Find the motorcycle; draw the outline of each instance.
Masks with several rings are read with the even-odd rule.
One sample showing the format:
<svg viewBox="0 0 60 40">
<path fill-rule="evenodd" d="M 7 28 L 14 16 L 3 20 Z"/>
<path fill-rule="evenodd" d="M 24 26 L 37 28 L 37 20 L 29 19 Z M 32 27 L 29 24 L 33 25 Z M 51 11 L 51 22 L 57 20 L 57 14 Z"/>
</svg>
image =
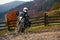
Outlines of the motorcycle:
<svg viewBox="0 0 60 40">
<path fill-rule="evenodd" d="M 17 22 L 17 27 L 15 29 L 15 33 L 24 32 L 26 28 L 24 28 L 28 26 L 25 22 L 25 18 L 19 17 L 18 17 Z"/>
</svg>

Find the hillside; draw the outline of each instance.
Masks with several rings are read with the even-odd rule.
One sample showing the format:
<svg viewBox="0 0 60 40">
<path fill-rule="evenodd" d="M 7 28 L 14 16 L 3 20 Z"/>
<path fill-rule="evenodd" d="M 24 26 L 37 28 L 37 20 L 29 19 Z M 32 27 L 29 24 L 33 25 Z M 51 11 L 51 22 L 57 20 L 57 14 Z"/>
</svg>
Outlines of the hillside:
<svg viewBox="0 0 60 40">
<path fill-rule="evenodd" d="M 22 9 L 20 9 L 20 8 L 23 8 L 25 6 L 28 7 L 30 10 L 34 10 L 35 9 L 36 11 L 41 11 L 41 10 L 48 10 L 48 9 L 46 9 L 47 7 L 51 7 L 53 3 L 55 2 L 54 0 L 48 0 L 47 2 L 46 0 L 41 0 L 39 1 L 40 0 L 36 1 L 36 0 L 34 0 L 33 2 L 28 2 L 20 6 L 17 7 L 17 10 L 19 10 L 20 9 L 21 11 Z M 19 9 L 18 9 L 19 8 Z M 41 9 L 42 8 L 42 9 Z"/>
<path fill-rule="evenodd" d="M 19 1 L 14 1 L 12 2 L 1 5 L 0 9 L 1 8 L 0 14 L 1 13 L 3 13 L 16 7 L 24 3 L 25 2 Z"/>
<path fill-rule="evenodd" d="M 53 11 L 45 12 L 49 15 L 47 16 L 59 16 L 60 14 L 60 10 L 54 10 Z"/>
<path fill-rule="evenodd" d="M 15 8 L 16 7 L 23 4 L 25 2 L 19 1 L 15 1 L 1 5 L 0 6 L 1 10 L 0 8 L 1 12 L 0 10 L 0 19 L 3 18 L 4 20 L 4 15 Z"/>
<path fill-rule="evenodd" d="M 4 8 L 2 8 L 2 10 L 0 12 L 6 11 L 5 12 L 0 14 L 0 18 L 5 18 L 3 17 L 5 13 L 7 13 L 13 10 L 18 10 L 18 11 L 22 11 L 23 7 L 28 7 L 29 8 L 29 12 L 32 14 L 32 16 L 40 16 L 44 14 L 44 12 L 46 12 L 46 11 L 51 11 L 53 8 L 55 9 L 54 7 L 57 5 L 57 3 L 58 3 L 58 6 L 57 7 L 59 7 L 60 4 L 58 2 L 59 2 L 59 0 L 35 0 L 30 2 L 26 2 L 25 4 L 24 2 L 12 2 L 5 5 L 1 5 L 0 7 L 3 7 L 4 6 Z M 57 2 L 57 3 L 56 3 Z M 22 4 L 21 3 L 22 3 Z M 21 5 L 20 4 L 21 4 Z M 12 6 L 12 7 L 11 7 Z M 9 8 L 8 8 L 9 7 Z"/>
<path fill-rule="evenodd" d="M 44 14 L 44 12 L 46 12 L 46 11 L 51 11 L 51 9 L 53 9 L 53 5 L 54 7 L 57 5 L 58 8 L 60 4 L 59 3 L 60 3 L 60 0 L 35 0 L 31 2 L 28 2 L 20 6 L 16 7 L 16 10 L 22 11 L 23 7 L 28 7 L 29 8 L 29 11 L 33 16 L 39 16 L 41 14 L 41 15 Z M 57 3 L 58 3 L 58 6 Z M 54 6 L 55 5 L 55 6 Z"/>
<path fill-rule="evenodd" d="M 52 10 L 59 10 L 60 8 L 60 3 L 59 2 L 55 2 L 57 3 L 54 3 L 51 9 Z"/>
<path fill-rule="evenodd" d="M 29 12 L 34 16 L 38 16 L 40 13 L 39 12 L 45 13 L 43 12 L 47 11 L 51 11 L 50 10 L 52 6 L 55 2 L 55 0 L 33 0 L 35 1 L 24 3 L 26 4 L 21 5 L 17 7 L 16 6 L 16 10 L 22 11 L 23 7 L 25 7 L 25 6 L 29 8 Z"/>
</svg>

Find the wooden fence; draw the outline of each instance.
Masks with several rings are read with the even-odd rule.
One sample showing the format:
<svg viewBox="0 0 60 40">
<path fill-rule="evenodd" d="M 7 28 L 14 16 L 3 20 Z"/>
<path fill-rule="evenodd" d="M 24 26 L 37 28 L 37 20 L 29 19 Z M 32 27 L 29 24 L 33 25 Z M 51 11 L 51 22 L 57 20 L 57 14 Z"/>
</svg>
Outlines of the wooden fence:
<svg viewBox="0 0 60 40">
<path fill-rule="evenodd" d="M 60 16 L 49 16 L 45 14 L 44 16 L 34 17 L 30 18 L 30 20 L 32 24 L 31 26 L 32 26 L 45 25 L 46 26 L 51 23 L 60 23 Z M 6 29 L 10 29 L 10 27 L 16 27 L 16 25 L 14 26 L 9 25 L 9 22 L 13 22 L 13 24 L 16 24 L 16 20 L 9 20 L 11 21 L 2 22 L 1 20 L 0 25 L 0 29 L 2 26 L 4 30 L 5 29 L 8 28 Z M 7 28 L 5 28 L 5 27 L 6 27 Z"/>
<path fill-rule="evenodd" d="M 51 23 L 57 23 L 55 24 L 60 23 L 60 16 L 51 16 L 44 18 L 46 17 L 42 16 L 40 17 L 36 17 L 31 19 L 32 25 L 39 24 L 39 25 L 44 24 L 45 26 Z"/>
<path fill-rule="evenodd" d="M 34 17 L 29 20 L 32 22 L 32 26 L 44 25 L 46 26 L 53 23 L 58 24 L 60 25 L 60 16 L 49 16 L 45 14 L 44 16 Z"/>
<path fill-rule="evenodd" d="M 0 29 L 7 29 L 6 22 L 1 21 L 0 24 Z"/>
</svg>

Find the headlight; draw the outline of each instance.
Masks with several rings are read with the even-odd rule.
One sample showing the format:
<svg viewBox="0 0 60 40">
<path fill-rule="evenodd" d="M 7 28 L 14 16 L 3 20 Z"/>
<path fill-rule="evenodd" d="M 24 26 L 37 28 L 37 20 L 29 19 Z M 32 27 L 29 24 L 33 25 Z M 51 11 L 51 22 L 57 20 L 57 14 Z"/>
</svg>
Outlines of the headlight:
<svg viewBox="0 0 60 40">
<path fill-rule="evenodd" d="M 19 17 L 19 20 L 22 20 L 22 17 Z"/>
</svg>

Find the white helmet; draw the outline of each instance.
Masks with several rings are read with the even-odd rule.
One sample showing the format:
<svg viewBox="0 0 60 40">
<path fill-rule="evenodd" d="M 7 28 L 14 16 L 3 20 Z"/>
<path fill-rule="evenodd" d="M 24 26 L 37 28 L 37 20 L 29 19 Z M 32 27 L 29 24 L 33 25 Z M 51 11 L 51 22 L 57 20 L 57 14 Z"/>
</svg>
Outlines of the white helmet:
<svg viewBox="0 0 60 40">
<path fill-rule="evenodd" d="M 27 12 L 28 10 L 27 6 L 26 8 L 25 6 L 23 9 L 24 12 Z"/>
</svg>

